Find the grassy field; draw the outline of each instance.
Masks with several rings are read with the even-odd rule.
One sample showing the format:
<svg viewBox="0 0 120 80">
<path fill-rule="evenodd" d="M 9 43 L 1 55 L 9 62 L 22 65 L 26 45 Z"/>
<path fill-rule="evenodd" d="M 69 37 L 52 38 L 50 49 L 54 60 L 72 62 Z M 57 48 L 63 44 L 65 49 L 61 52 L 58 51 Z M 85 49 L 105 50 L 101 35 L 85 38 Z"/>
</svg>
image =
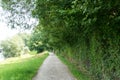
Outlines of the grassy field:
<svg viewBox="0 0 120 80">
<path fill-rule="evenodd" d="M 69 62 L 64 58 L 59 55 L 58 56 L 58 57 L 64 64 L 68 66 L 69 69 L 74 76 L 77 80 L 90 80 L 90 78 L 86 75 L 79 71 L 77 69 L 74 65 Z"/>
<path fill-rule="evenodd" d="M 4 64 L 2 63 L 0 63 L 0 80 L 32 80 L 33 76 L 35 76 L 35 74 L 36 74 L 38 69 L 44 60 L 48 55 L 49 54 L 41 54 L 43 55 L 38 55 L 26 58 L 12 59 L 9 60 L 4 62 Z"/>
</svg>

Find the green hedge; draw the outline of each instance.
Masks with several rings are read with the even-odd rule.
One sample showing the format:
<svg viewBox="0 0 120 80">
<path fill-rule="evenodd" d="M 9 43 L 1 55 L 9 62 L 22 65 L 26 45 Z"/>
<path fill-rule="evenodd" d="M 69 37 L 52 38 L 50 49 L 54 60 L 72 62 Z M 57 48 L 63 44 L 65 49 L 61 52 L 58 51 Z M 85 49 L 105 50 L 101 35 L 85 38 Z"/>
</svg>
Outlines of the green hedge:
<svg viewBox="0 0 120 80">
<path fill-rule="evenodd" d="M 49 46 L 53 47 L 56 52 L 61 54 L 71 62 L 73 62 L 80 70 L 84 71 L 90 75 L 94 80 L 120 80 L 120 29 L 120 4 L 119 6 L 120 1 L 118 0 L 114 1 L 110 0 L 109 1 L 101 0 L 93 0 L 95 1 L 89 0 L 41 0 L 37 0 L 36 3 L 36 7 L 34 11 L 33 12 L 34 16 L 38 18 L 40 21 L 40 25 L 38 25 L 37 29 L 41 32 L 41 36 L 43 40 L 43 42 L 48 41 L 46 42 Z"/>
</svg>

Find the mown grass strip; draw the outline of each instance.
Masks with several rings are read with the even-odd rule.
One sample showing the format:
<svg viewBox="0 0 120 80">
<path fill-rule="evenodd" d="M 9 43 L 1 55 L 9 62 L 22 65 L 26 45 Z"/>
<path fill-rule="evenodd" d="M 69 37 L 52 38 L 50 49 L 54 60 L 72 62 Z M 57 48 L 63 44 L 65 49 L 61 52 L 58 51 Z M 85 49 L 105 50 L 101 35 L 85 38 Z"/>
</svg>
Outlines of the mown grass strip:
<svg viewBox="0 0 120 80">
<path fill-rule="evenodd" d="M 73 75 L 77 80 L 90 80 L 90 78 L 86 75 L 79 71 L 74 65 L 64 58 L 62 56 L 58 55 L 58 57 L 66 66 L 67 64 L 67 66 Z"/>
<path fill-rule="evenodd" d="M 22 58 L 20 62 L 16 63 L 4 64 L 0 65 L 0 80 L 32 80 L 32 79 L 36 74 L 38 69 L 48 55 L 49 54 L 43 54 L 43 55 L 31 57 L 32 58 L 27 58 L 27 59 L 22 61 Z"/>
</svg>

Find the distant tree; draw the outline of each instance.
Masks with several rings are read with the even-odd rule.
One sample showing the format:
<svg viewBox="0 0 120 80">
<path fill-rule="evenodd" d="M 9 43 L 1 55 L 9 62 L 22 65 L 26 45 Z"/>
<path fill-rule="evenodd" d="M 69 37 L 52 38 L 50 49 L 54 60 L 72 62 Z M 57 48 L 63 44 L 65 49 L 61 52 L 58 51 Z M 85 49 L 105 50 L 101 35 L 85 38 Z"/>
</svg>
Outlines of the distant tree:
<svg viewBox="0 0 120 80">
<path fill-rule="evenodd" d="M 22 39 L 22 38 L 17 35 L 14 36 L 10 39 L 2 41 L 1 46 L 3 49 L 3 55 L 6 57 L 11 57 L 20 56 L 21 52 L 22 51 L 24 47 L 24 43 Z"/>
<path fill-rule="evenodd" d="M 37 31 L 39 32 L 35 31 L 37 32 L 33 32 L 29 40 L 27 45 L 28 45 L 29 48 L 32 52 L 32 50 L 36 50 L 38 53 L 43 51 L 47 48 L 46 43 L 45 45 L 43 41 L 42 43 L 42 36 L 41 32 Z"/>
<path fill-rule="evenodd" d="M 29 40 L 31 36 L 32 35 L 27 33 L 23 32 L 25 33 L 18 33 L 18 36 L 20 36 L 24 42 L 25 46 L 29 46 L 27 45 Z"/>
</svg>

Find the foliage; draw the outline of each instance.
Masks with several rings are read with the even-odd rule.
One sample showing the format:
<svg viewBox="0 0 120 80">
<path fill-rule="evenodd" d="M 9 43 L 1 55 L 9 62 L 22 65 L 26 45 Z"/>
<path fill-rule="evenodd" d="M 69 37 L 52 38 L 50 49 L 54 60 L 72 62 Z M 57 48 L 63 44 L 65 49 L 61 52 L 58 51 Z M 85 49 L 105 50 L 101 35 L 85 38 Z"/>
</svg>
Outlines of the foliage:
<svg viewBox="0 0 120 80">
<path fill-rule="evenodd" d="M 119 63 L 120 57 L 119 58 L 120 46 L 120 29 L 119 25 L 120 19 L 120 8 L 119 1 L 118 0 L 113 2 L 112 0 L 107 1 L 103 0 L 93 0 L 95 1 L 87 0 L 37 0 L 36 3 L 36 7 L 34 11 L 33 9 L 33 15 L 40 20 L 40 24 L 39 28 L 41 33 L 42 33 L 43 42 L 48 40 L 48 44 L 54 48 L 56 52 L 61 53 L 65 57 L 75 64 L 81 69 L 85 69 L 95 80 L 119 80 L 120 78 L 120 67 Z"/>
<path fill-rule="evenodd" d="M 32 80 L 33 76 L 35 76 L 39 67 L 40 67 L 43 62 L 48 55 L 49 54 L 43 54 L 45 55 L 30 57 L 32 58 L 26 58 L 22 59 L 24 58 L 17 60 L 17 63 L 16 60 L 12 61 L 12 63 L 6 64 L 0 64 L 0 70 L 1 68 L 0 73 L 0 80 L 22 80 L 20 79 L 25 80 Z"/>
<path fill-rule="evenodd" d="M 33 33 L 30 38 L 28 44 L 29 47 L 31 51 L 34 50 L 36 50 L 38 53 L 43 51 L 45 47 L 44 46 L 42 42 L 41 41 L 40 34 L 38 33 Z"/>
<path fill-rule="evenodd" d="M 22 50 L 24 46 L 24 43 L 21 37 L 17 35 L 15 37 L 14 35 L 11 39 L 2 41 L 1 46 L 3 49 L 3 55 L 6 57 L 12 57 L 19 56 L 20 55 Z"/>
<path fill-rule="evenodd" d="M 32 17 L 31 11 L 33 10 L 35 5 L 34 4 L 34 0 L 1 0 L 1 3 L 0 3 L 5 13 L 5 17 L 6 15 L 5 19 L 7 20 L 5 20 L 8 25 L 12 28 L 17 28 L 21 30 L 21 29 L 25 30 L 23 29 L 28 29 L 32 28 L 37 24 L 37 20 L 36 19 Z"/>
<path fill-rule="evenodd" d="M 27 46 L 25 47 L 24 47 L 22 51 L 24 52 L 21 54 L 29 54 L 30 52 L 29 48 Z"/>
<path fill-rule="evenodd" d="M 28 46 L 28 42 L 30 38 L 31 34 L 29 34 L 24 32 L 22 33 L 18 33 L 17 35 L 21 37 L 24 42 L 25 46 Z"/>
</svg>

